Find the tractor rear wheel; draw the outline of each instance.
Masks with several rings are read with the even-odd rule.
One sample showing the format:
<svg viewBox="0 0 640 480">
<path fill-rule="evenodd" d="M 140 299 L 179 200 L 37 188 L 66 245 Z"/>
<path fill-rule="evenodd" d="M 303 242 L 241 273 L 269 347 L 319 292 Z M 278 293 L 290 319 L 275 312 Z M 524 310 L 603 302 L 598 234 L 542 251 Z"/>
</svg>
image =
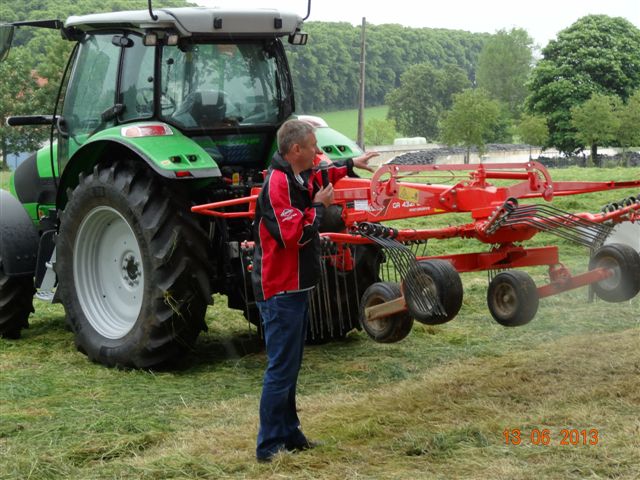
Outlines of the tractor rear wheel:
<svg viewBox="0 0 640 480">
<path fill-rule="evenodd" d="M 19 338 L 22 328 L 28 328 L 28 315 L 34 311 L 33 304 L 33 296 L 35 292 L 33 276 L 18 276 L 20 277 L 9 276 L 5 274 L 2 262 L 2 258 L 0 256 L 0 336 L 4 338 L 15 339 Z"/>
<path fill-rule="evenodd" d="M 590 261 L 589 266 L 590 270 L 601 267 L 610 269 L 614 272 L 612 276 L 599 282 L 593 284 L 593 290 L 598 297 L 608 302 L 624 302 L 636 296 L 640 290 L 640 254 L 632 247 L 625 244 L 613 243 L 604 246 L 597 250 L 597 251 Z"/>
<path fill-rule="evenodd" d="M 374 341 L 381 343 L 390 343 L 397 342 L 405 338 L 410 332 L 413 325 L 413 320 L 407 311 L 400 312 L 381 319 L 372 320 L 368 320 L 365 314 L 365 310 L 369 307 L 382 304 L 398 298 L 402 295 L 399 284 L 388 282 L 376 282 L 368 287 L 362 296 L 360 308 L 360 321 L 363 329 Z"/>
<path fill-rule="evenodd" d="M 494 319 L 500 324 L 508 327 L 521 326 L 531 321 L 537 312 L 539 304 L 539 297 L 536 286 L 532 278 L 526 272 L 518 270 L 510 270 L 498 274 L 490 282 L 487 295 L 488 308 Z"/>
<path fill-rule="evenodd" d="M 98 164 L 88 176 L 81 176 L 78 186 L 68 193 L 69 200 L 63 212 L 57 244 L 56 268 L 59 281 L 59 294 L 75 336 L 76 346 L 92 360 L 106 365 L 146 368 L 165 363 L 178 357 L 193 345 L 200 330 L 205 327 L 204 318 L 207 305 L 210 301 L 206 236 L 190 216 L 188 203 L 146 168 L 133 162 L 119 161 L 110 164 Z"/>
</svg>

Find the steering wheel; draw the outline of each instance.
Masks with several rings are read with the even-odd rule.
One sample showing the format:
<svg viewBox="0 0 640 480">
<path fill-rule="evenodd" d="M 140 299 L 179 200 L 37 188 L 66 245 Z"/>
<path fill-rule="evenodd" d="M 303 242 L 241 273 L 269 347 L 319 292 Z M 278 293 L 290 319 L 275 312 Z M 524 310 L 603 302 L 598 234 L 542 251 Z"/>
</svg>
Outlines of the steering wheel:
<svg viewBox="0 0 640 480">
<path fill-rule="evenodd" d="M 154 88 L 144 88 L 138 90 L 136 94 L 136 108 L 139 113 L 151 113 L 153 109 Z M 167 115 L 173 113 L 176 109 L 177 105 L 175 99 L 165 93 L 161 94 L 160 108 L 163 115 Z"/>
</svg>

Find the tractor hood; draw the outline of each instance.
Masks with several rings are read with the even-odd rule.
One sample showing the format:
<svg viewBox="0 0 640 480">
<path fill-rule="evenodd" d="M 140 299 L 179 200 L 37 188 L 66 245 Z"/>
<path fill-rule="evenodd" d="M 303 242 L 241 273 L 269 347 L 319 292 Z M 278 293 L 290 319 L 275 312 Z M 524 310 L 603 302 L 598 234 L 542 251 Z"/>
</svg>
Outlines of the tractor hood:
<svg viewBox="0 0 640 480">
<path fill-rule="evenodd" d="M 170 8 L 154 10 L 157 20 L 151 18 L 148 10 L 143 10 L 95 14 L 80 16 L 72 16 L 67 19 L 64 27 L 84 31 L 99 29 L 123 27 L 143 30 L 150 29 L 174 29 L 182 36 L 190 36 L 195 34 L 247 36 L 260 37 L 270 36 L 279 37 L 293 34 L 302 26 L 302 18 L 295 13 L 285 12 L 275 9 L 232 9 L 197 7 L 187 7 L 185 8 Z"/>
</svg>

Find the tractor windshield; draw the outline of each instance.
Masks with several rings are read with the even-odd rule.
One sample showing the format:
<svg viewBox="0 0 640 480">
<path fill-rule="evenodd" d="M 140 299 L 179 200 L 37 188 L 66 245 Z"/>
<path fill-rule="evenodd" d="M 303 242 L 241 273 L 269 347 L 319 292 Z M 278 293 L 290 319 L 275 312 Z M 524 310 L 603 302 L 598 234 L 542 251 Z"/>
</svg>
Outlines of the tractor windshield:
<svg viewBox="0 0 640 480">
<path fill-rule="evenodd" d="M 162 116 L 168 122 L 184 129 L 219 128 L 276 123 L 288 114 L 282 102 L 291 94 L 282 90 L 288 83 L 279 73 L 277 57 L 264 43 L 214 44 L 201 43 L 176 46 L 164 46 L 161 67 Z"/>
</svg>

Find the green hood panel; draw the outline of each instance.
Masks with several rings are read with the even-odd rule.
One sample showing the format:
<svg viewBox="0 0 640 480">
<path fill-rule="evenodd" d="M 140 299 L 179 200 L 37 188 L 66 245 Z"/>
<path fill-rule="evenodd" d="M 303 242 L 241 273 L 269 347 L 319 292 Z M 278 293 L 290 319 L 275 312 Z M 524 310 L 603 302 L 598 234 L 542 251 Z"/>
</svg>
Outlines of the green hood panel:
<svg viewBox="0 0 640 480">
<path fill-rule="evenodd" d="M 341 133 L 329 127 L 318 127 L 315 131 L 318 146 L 328 155 L 331 160 L 341 160 L 349 158 L 353 158 L 362 155 L 363 151 L 359 148 L 357 144 Z"/>
</svg>

